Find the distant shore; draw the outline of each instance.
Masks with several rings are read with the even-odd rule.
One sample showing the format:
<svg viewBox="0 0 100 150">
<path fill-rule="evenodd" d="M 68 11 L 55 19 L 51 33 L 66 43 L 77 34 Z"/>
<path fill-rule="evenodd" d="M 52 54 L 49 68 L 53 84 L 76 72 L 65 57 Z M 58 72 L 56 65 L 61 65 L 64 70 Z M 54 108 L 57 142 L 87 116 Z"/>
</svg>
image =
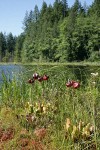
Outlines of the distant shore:
<svg viewBox="0 0 100 150">
<path fill-rule="evenodd" d="M 100 66 L 100 62 L 63 62 L 65 63 L 57 62 L 36 62 L 26 63 L 22 63 L 8 62 L 9 63 L 0 62 L 0 65 L 11 65 L 9 64 L 18 65 L 51 65 L 55 66 L 56 65 L 60 65 L 60 66 L 62 65 L 73 66 L 71 65 L 76 66 Z"/>
</svg>

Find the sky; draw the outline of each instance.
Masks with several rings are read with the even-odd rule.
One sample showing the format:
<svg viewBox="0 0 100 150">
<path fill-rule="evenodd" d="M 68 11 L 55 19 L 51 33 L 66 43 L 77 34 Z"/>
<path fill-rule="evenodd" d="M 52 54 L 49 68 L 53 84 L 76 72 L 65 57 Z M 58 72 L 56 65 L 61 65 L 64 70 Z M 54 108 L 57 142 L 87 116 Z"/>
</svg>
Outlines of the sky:
<svg viewBox="0 0 100 150">
<path fill-rule="evenodd" d="M 0 32 L 2 32 L 8 34 L 11 32 L 14 36 L 16 36 L 20 35 L 23 31 L 22 26 L 23 28 L 23 22 L 25 15 L 26 11 L 30 12 L 30 10 L 34 10 L 35 5 L 37 5 L 39 9 L 40 10 L 42 6 L 43 0 L 0 0 Z M 88 6 L 91 5 L 94 0 L 80 0 L 80 1 L 82 5 L 83 5 L 85 1 Z M 54 4 L 55 0 L 44 0 L 47 4 L 47 5 L 51 4 L 52 5 Z M 69 8 L 70 7 L 74 4 L 75 0 L 67 0 L 68 4 Z"/>
</svg>

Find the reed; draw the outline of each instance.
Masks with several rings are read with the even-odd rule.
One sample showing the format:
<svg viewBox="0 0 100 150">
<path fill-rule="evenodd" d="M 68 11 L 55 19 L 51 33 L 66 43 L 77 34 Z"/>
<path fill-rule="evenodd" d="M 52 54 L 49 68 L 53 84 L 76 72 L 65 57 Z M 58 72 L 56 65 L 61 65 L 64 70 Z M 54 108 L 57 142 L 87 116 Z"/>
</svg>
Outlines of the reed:
<svg viewBox="0 0 100 150">
<path fill-rule="evenodd" d="M 13 126 L 13 128 L 16 128 L 13 138 L 7 143 L 10 150 L 13 142 L 14 149 L 19 149 L 18 141 L 23 139 L 19 136 L 24 136 L 24 138 L 29 137 L 36 140 L 37 142 L 40 141 L 44 145 L 42 149 L 55 150 L 73 150 L 77 149 L 82 150 L 88 149 L 95 150 L 99 149 L 100 135 L 99 131 L 100 131 L 99 121 L 100 97 L 100 90 L 99 86 L 100 82 L 100 76 L 95 74 L 88 77 L 86 83 L 82 81 L 77 81 L 77 77 L 72 73 L 68 70 L 67 71 L 63 69 L 63 65 L 61 68 L 58 66 L 53 66 L 49 68 L 41 69 L 41 66 L 35 68 L 35 69 L 39 75 L 39 77 L 43 77 L 44 74 L 49 76 L 48 80 L 44 80 L 40 82 L 38 79 L 33 79 L 31 72 L 30 77 L 25 75 L 20 75 L 18 79 L 15 75 L 10 81 L 7 79 L 5 74 L 3 74 L 3 83 L 0 88 L 0 97 L 1 101 L 0 112 L 0 118 L 3 127 Z M 66 84 L 69 78 L 75 81 L 80 83 L 80 87 L 74 88 L 73 86 L 67 87 Z M 38 139 L 39 134 L 35 134 L 37 129 L 43 129 L 47 131 L 47 136 L 41 135 L 44 136 Z M 8 113 L 9 119 L 3 118 L 5 113 L 9 109 Z M 22 134 L 21 133 L 17 134 L 17 131 L 21 132 L 22 128 L 26 131 Z M 28 77 L 35 81 L 30 84 Z M 32 141 L 31 144 L 25 144 L 31 147 Z M 18 128 L 15 126 L 17 121 Z M 20 148 L 24 147 L 21 143 Z M 3 123 L 3 119 L 6 120 Z M 5 148 L 7 147 L 3 145 Z"/>
</svg>

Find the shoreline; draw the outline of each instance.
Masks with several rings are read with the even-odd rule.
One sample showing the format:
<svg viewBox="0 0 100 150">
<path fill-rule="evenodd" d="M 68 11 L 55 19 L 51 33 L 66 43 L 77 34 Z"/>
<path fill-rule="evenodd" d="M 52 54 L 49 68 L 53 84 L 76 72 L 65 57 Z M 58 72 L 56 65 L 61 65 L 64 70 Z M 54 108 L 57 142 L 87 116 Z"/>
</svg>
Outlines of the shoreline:
<svg viewBox="0 0 100 150">
<path fill-rule="evenodd" d="M 1 63 L 0 61 L 0 65 L 35 65 L 46 66 L 44 65 L 50 66 L 48 65 L 55 66 L 55 65 L 62 66 L 62 65 L 69 66 L 100 66 L 100 62 L 67 62 L 63 63 L 57 62 L 39 62 L 25 63 L 15 63 L 15 62 L 3 63 L 5 62 Z"/>
</svg>

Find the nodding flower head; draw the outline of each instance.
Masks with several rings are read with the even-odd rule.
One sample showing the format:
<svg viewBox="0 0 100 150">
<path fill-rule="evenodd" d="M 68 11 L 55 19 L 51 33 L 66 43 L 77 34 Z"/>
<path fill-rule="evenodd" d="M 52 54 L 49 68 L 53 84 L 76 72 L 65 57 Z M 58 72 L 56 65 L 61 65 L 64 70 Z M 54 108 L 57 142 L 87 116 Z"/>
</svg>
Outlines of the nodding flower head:
<svg viewBox="0 0 100 150">
<path fill-rule="evenodd" d="M 67 87 L 73 87 L 75 89 L 80 87 L 80 83 L 73 80 L 69 80 L 68 78 L 68 82 L 66 84 Z"/>
<path fill-rule="evenodd" d="M 45 75 L 43 76 L 43 80 L 48 80 L 49 78 L 49 76 Z"/>
<path fill-rule="evenodd" d="M 38 79 L 39 75 L 40 74 L 34 73 L 33 75 L 33 79 L 36 79 L 34 80 Z"/>
<path fill-rule="evenodd" d="M 68 82 L 66 84 L 67 87 L 71 87 L 75 82 L 76 81 L 70 80 L 68 78 Z"/>
<path fill-rule="evenodd" d="M 28 82 L 29 83 L 31 84 L 34 83 L 34 79 L 29 79 Z"/>
<path fill-rule="evenodd" d="M 80 87 L 80 83 L 78 82 L 74 82 L 72 86 L 73 86 L 74 89 L 76 89 Z"/>
<path fill-rule="evenodd" d="M 38 81 L 41 82 L 43 81 L 43 77 L 41 76 L 42 77 L 38 77 Z"/>
</svg>

